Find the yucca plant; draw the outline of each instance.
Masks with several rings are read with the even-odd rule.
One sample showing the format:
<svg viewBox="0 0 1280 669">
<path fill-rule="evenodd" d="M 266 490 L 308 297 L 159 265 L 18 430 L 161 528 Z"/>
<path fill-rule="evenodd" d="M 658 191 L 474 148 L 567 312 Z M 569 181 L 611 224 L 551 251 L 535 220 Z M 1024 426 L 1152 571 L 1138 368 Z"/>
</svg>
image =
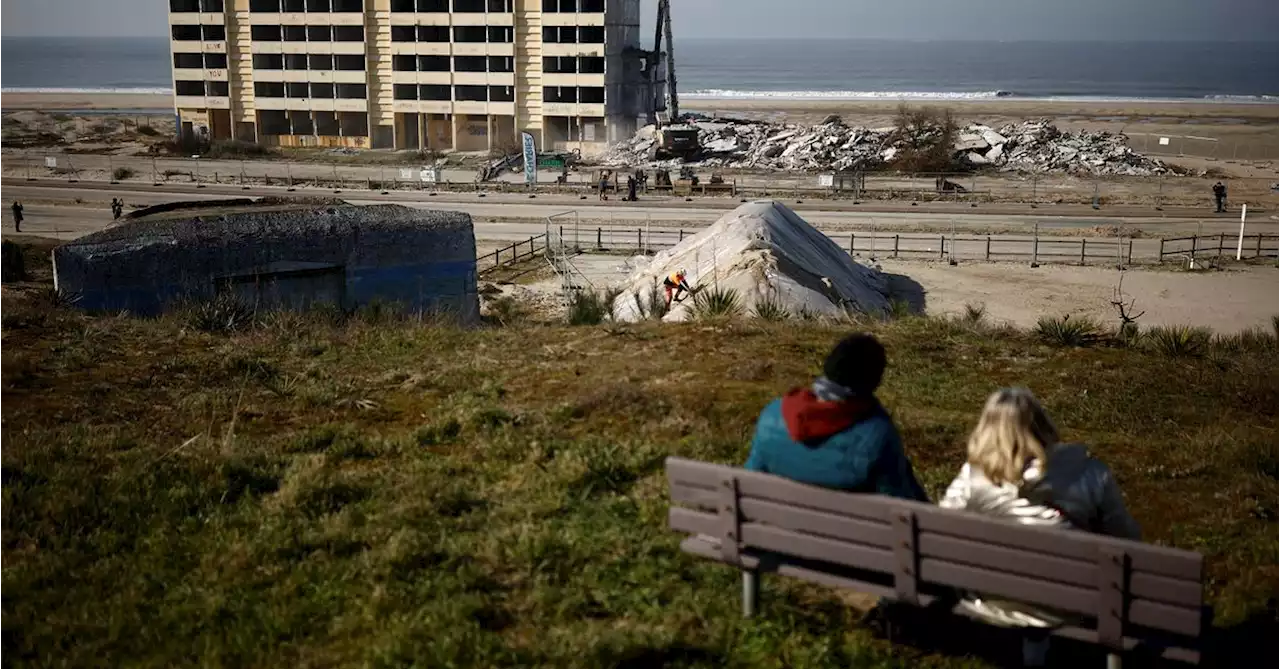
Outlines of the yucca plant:
<svg viewBox="0 0 1280 669">
<path fill-rule="evenodd" d="M 692 310 L 694 316 L 699 319 L 731 318 L 740 314 L 742 310 L 742 303 L 738 292 L 732 289 L 716 287 L 709 290 L 700 291 L 695 294 Z"/>
<path fill-rule="evenodd" d="M 1102 338 L 1103 328 L 1093 319 L 1083 316 L 1064 315 L 1060 318 L 1048 317 L 1041 317 L 1037 323 L 1035 332 L 1040 339 L 1047 343 L 1060 346 L 1080 347 L 1089 346 L 1097 343 Z"/>
<path fill-rule="evenodd" d="M 256 309 L 239 301 L 233 295 L 222 293 L 210 299 L 196 302 L 187 307 L 187 323 L 194 329 L 211 333 L 224 333 L 247 329 L 256 322 Z"/>
<path fill-rule="evenodd" d="M 574 293 L 570 299 L 567 312 L 567 320 L 569 325 L 597 325 L 603 322 L 610 313 L 612 302 L 607 296 L 592 290 L 582 290 Z"/>
<path fill-rule="evenodd" d="M 1202 327 L 1184 326 L 1154 326 L 1147 332 L 1145 340 L 1149 347 L 1156 352 L 1172 357 L 1197 356 L 1203 355 L 1207 351 L 1212 340 L 1212 334 L 1210 330 Z"/>
<path fill-rule="evenodd" d="M 1274 353 L 1277 347 L 1277 337 L 1259 328 L 1250 328 L 1234 334 L 1221 334 L 1214 336 L 1212 343 L 1213 349 L 1227 353 L 1247 353 L 1251 352 Z"/>
<path fill-rule="evenodd" d="M 888 317 L 893 320 L 907 318 L 915 315 L 914 310 L 909 302 L 905 300 L 894 298 L 889 303 Z"/>
<path fill-rule="evenodd" d="M 752 315 L 757 318 L 765 321 L 776 322 L 787 320 L 791 315 L 790 313 L 781 302 L 772 298 L 768 298 L 763 300 L 758 301 L 752 310 Z"/>
<path fill-rule="evenodd" d="M 977 325 L 983 322 L 985 318 L 987 310 L 985 303 L 966 303 L 964 306 L 963 320 L 967 323 L 973 325 Z"/>
</svg>

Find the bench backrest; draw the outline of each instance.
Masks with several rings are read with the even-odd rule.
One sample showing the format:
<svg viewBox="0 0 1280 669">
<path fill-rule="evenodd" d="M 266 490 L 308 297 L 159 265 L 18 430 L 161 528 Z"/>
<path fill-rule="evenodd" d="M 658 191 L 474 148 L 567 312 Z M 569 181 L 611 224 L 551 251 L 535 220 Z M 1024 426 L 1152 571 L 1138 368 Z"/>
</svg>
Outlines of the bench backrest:
<svg viewBox="0 0 1280 669">
<path fill-rule="evenodd" d="M 670 525 L 675 530 L 719 538 L 723 561 L 739 564 L 740 552 L 775 554 L 881 574 L 901 600 L 916 601 L 922 593 L 961 589 L 1097 619 L 1098 642 L 1116 647 L 1137 628 L 1194 640 L 1202 636 L 1206 622 L 1202 597 L 1203 557 L 1197 553 L 1070 530 L 1024 526 L 997 519 L 879 495 L 849 493 L 819 488 L 738 468 L 671 457 L 666 463 L 672 501 L 688 507 L 670 509 Z"/>
</svg>

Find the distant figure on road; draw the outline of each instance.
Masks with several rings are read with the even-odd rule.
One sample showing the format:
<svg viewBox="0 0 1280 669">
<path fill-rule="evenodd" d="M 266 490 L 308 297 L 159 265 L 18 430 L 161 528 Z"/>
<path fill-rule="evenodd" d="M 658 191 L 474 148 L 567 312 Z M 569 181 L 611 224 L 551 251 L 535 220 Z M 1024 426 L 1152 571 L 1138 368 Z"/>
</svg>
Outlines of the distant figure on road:
<svg viewBox="0 0 1280 669">
<path fill-rule="evenodd" d="M 1227 188 L 1220 180 L 1212 187 L 1215 203 L 1215 213 L 1226 213 L 1226 206 Z"/>
<path fill-rule="evenodd" d="M 124 206 L 123 202 L 117 198 L 113 198 L 111 204 L 111 208 L 113 216 L 113 220 L 118 220 L 122 215 Z"/>
<path fill-rule="evenodd" d="M 23 206 L 20 202 L 15 200 L 12 204 L 11 207 L 16 232 L 21 232 L 21 224 L 23 220 Z"/>
<path fill-rule="evenodd" d="M 636 192 L 637 194 L 637 181 L 634 175 L 630 175 L 627 180 L 628 195 L 627 197 L 628 201 L 635 202 L 637 199 Z"/>
<path fill-rule="evenodd" d="M 599 199 L 602 201 L 607 199 L 606 191 L 608 186 L 608 177 L 606 174 L 602 174 L 600 178 L 599 185 Z"/>
</svg>

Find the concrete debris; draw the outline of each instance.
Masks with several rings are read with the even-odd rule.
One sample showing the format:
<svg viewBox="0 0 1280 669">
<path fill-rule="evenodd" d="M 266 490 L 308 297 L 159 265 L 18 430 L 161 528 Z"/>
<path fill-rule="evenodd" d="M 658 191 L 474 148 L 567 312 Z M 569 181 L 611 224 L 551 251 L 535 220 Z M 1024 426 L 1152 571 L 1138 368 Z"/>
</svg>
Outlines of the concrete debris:
<svg viewBox="0 0 1280 669">
<path fill-rule="evenodd" d="M 892 162 L 907 145 L 894 128 L 849 127 L 834 114 L 815 126 L 735 120 L 697 120 L 690 124 L 698 129 L 701 152 L 686 162 L 703 167 L 817 172 L 892 168 Z M 979 166 L 1006 171 L 1031 172 L 1059 172 L 1088 175 L 1123 175 L 1146 176 L 1172 172 L 1162 161 L 1132 151 L 1124 134 L 1089 131 L 1060 131 L 1050 120 L 1031 120 L 995 128 L 978 123 L 958 128 L 952 151 L 957 168 Z M 684 164 L 679 159 L 651 162 L 648 158 L 654 135 L 653 127 L 644 127 L 632 138 L 611 146 L 601 158 L 605 165 L 671 168 Z M 940 136 L 940 128 L 931 128 L 922 133 L 924 138 Z"/>
</svg>

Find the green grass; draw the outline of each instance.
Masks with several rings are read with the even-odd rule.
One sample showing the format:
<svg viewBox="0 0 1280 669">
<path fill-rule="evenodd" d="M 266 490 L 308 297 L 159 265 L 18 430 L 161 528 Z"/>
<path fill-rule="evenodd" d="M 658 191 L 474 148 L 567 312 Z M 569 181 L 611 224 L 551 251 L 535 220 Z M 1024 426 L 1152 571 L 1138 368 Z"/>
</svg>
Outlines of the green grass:
<svg viewBox="0 0 1280 669">
<path fill-rule="evenodd" d="M 784 578 L 766 578 L 762 616 L 740 618 L 736 572 L 682 554 L 667 524 L 663 459 L 669 454 L 734 464 L 743 461 L 756 413 L 774 396 L 809 379 L 846 326 L 819 322 L 728 321 L 715 326 L 644 323 L 609 329 L 527 325 L 466 330 L 389 318 L 273 317 L 230 332 L 203 332 L 178 315 L 154 320 L 85 316 L 35 300 L 17 303 L 6 293 L 3 315 L 3 605 L 6 665 L 250 666 L 879 667 L 990 667 L 973 639 L 946 653 L 880 639 L 857 624 L 858 614 L 833 590 Z M 1107 347 L 1081 349 L 1046 346 L 1030 335 L 915 318 L 867 325 L 883 339 L 891 360 L 881 397 L 900 425 L 908 452 L 931 495 L 938 495 L 963 461 L 963 442 L 988 392 L 1002 385 L 1027 384 L 1043 399 L 1068 439 L 1083 441 L 1112 466 L 1148 539 L 1206 553 L 1208 592 L 1222 626 L 1273 618 L 1277 576 L 1276 356 L 1240 347 L 1234 373 L 1220 373 L 1210 360 Z"/>
<path fill-rule="evenodd" d="M 725 288 L 713 288 L 694 293 L 693 300 L 692 313 L 696 319 L 727 319 L 741 315 L 743 308 L 741 297 L 736 290 Z"/>
<path fill-rule="evenodd" d="M 1096 321 L 1086 316 L 1074 315 L 1065 315 L 1060 318 L 1050 317 L 1040 317 L 1035 330 L 1038 337 L 1046 343 L 1062 346 L 1073 347 L 1081 347 L 1090 346 L 1101 342 L 1104 338 L 1104 332 L 1102 326 Z"/>
</svg>

